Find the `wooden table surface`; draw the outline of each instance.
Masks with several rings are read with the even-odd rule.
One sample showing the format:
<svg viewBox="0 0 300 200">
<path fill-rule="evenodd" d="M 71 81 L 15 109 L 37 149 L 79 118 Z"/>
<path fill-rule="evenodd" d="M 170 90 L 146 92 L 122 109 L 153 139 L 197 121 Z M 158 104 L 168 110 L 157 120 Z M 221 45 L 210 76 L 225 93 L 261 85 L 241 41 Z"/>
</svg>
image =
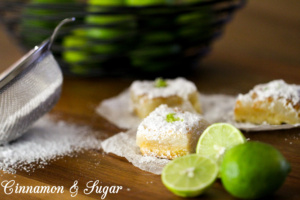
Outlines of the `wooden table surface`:
<svg viewBox="0 0 300 200">
<path fill-rule="evenodd" d="M 255 85 L 275 79 L 283 79 L 290 83 L 300 84 L 300 0 L 265 0 L 263 1 L 249 1 L 247 6 L 243 10 L 239 11 L 232 22 L 227 27 L 224 36 L 214 44 L 214 48 L 211 54 L 203 60 L 196 73 L 186 78 L 195 82 L 200 92 L 212 94 L 218 93 L 235 95 L 239 93 L 245 93 Z M 79 188 L 83 189 L 88 181 L 95 180 L 102 181 L 101 185 L 120 185 L 124 188 L 119 194 L 108 194 L 106 199 L 180 199 L 168 191 L 161 183 L 160 176 L 145 172 L 133 166 L 124 159 L 111 154 L 107 155 L 100 151 L 91 150 L 77 154 L 77 158 L 67 156 L 52 162 L 43 169 L 38 169 L 32 173 L 19 171 L 14 175 L 1 173 L 0 180 L 14 180 L 21 185 L 38 186 L 47 185 L 64 186 L 66 190 L 64 194 L 20 194 L 6 195 L 0 188 L 0 199 L 101 199 L 101 194 L 93 193 L 86 196 L 81 189 L 75 198 L 71 198 L 68 190 L 75 180 L 79 180 Z M 110 78 L 88 79 L 66 78 L 64 83 L 62 96 L 59 102 L 52 112 L 65 120 L 80 124 L 88 125 L 96 131 L 101 139 L 118 133 L 120 130 L 96 114 L 94 109 L 102 100 L 116 95 L 129 86 L 133 79 L 125 78 L 114 79 Z M 245 133 L 246 137 L 271 144 L 280 150 L 291 164 L 292 170 L 284 184 L 270 199 L 300 199 L 300 128 L 288 130 Z M 20 57 L 21 53 L 11 38 L 3 32 L 3 27 L 0 27 L 0 65 L 1 71 Z M 223 188 L 218 180 L 208 192 L 198 199 L 234 199 Z"/>
</svg>

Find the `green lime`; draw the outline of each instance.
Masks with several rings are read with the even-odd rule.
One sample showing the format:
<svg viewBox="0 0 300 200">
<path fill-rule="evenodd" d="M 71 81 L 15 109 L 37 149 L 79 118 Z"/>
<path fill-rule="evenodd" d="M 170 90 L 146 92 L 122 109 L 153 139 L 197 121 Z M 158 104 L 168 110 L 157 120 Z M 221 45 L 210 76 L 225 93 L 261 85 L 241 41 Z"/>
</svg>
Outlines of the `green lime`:
<svg viewBox="0 0 300 200">
<path fill-rule="evenodd" d="M 83 62 L 89 60 L 88 55 L 82 51 L 70 50 L 63 52 L 62 56 L 65 61 L 69 63 L 74 63 Z"/>
<path fill-rule="evenodd" d="M 198 3 L 204 1 L 202 0 L 177 0 L 177 3 L 180 4 L 185 4 Z"/>
<path fill-rule="evenodd" d="M 122 31 L 111 28 L 90 28 L 86 30 L 86 36 L 90 38 L 100 39 L 104 39 L 104 40 L 108 39 L 112 39 L 119 38 L 125 35 L 123 33 Z"/>
<path fill-rule="evenodd" d="M 180 50 L 180 48 L 178 45 L 174 44 L 164 44 L 166 45 L 154 46 L 143 46 L 139 47 L 135 50 L 131 52 L 132 56 L 135 56 L 135 58 L 142 59 L 150 57 L 155 57 L 171 55 L 177 54 Z"/>
<path fill-rule="evenodd" d="M 20 23 L 20 32 L 23 44 L 28 47 L 32 48 L 31 47 L 40 43 L 44 40 L 47 39 L 59 22 L 59 19 L 55 20 L 51 18 L 65 14 L 65 10 L 47 7 L 42 4 L 53 4 L 57 5 L 64 4 L 70 4 L 75 2 L 75 0 L 63 0 L 65 1 L 57 0 L 30 0 L 22 10 L 22 15 Z"/>
<path fill-rule="evenodd" d="M 164 168 L 161 177 L 163 183 L 170 191 L 179 196 L 186 197 L 191 197 L 198 196 L 211 186 L 216 179 L 218 174 L 219 169 L 216 163 L 212 160 L 208 158 L 201 156 L 197 154 L 192 154 L 177 158 L 167 164 Z"/>
<path fill-rule="evenodd" d="M 75 48 L 73 47 L 80 48 L 86 48 L 86 42 L 87 42 L 86 38 L 80 36 L 74 35 L 69 35 L 65 37 L 64 36 L 63 45 L 63 46 L 68 48 L 69 47 L 70 47 Z"/>
<path fill-rule="evenodd" d="M 65 1 L 57 0 L 32 0 L 29 2 L 34 3 L 73 3 L 76 1 L 72 0 L 63 0 Z"/>
<path fill-rule="evenodd" d="M 87 51 L 88 47 L 86 43 L 87 41 L 84 37 L 72 35 L 70 35 L 63 38 L 62 44 L 64 48 L 64 50 L 62 54 L 63 59 L 67 62 L 69 63 L 73 63 L 82 62 L 88 60 L 88 56 Z"/>
<path fill-rule="evenodd" d="M 80 75 L 86 75 L 90 73 L 90 68 L 86 67 L 87 66 L 77 65 L 72 65 L 72 68 L 71 66 L 70 70 L 73 74 Z"/>
<path fill-rule="evenodd" d="M 164 56 L 174 56 L 180 51 L 180 47 L 178 45 L 168 44 L 164 44 L 166 45 L 150 46 L 141 46 L 136 49 L 130 53 L 131 63 L 132 66 L 146 72 L 155 72 L 162 71 L 168 69 L 175 65 L 174 60 L 169 59 L 159 60 L 155 60 Z"/>
<path fill-rule="evenodd" d="M 277 190 L 283 183 L 290 170 L 290 165 L 279 151 L 270 145 L 259 142 L 247 142 L 247 143 L 236 146 L 232 148 L 225 153 L 221 167 L 222 182 L 226 190 L 235 197 L 247 199 L 254 199 L 263 197 L 271 194 Z"/>
<path fill-rule="evenodd" d="M 214 160 L 220 165 L 222 160 L 223 155 L 227 149 L 231 148 L 239 144 L 247 142 L 246 141 L 246 140 L 242 133 L 236 128 L 230 124 L 224 123 L 217 123 L 210 125 L 201 135 L 196 148 L 196 153 L 205 156 Z"/>
<path fill-rule="evenodd" d="M 158 72 L 172 70 L 172 67 L 177 63 L 172 62 L 167 60 L 168 61 L 154 61 L 147 59 L 132 59 L 131 61 L 131 65 L 136 68 L 139 69 L 144 72 Z"/>
<path fill-rule="evenodd" d="M 100 54 L 118 54 L 116 53 L 120 52 L 120 47 L 119 45 L 109 44 L 101 44 L 97 45 L 93 45 L 91 49 L 92 54 L 93 53 Z"/>
<path fill-rule="evenodd" d="M 150 44 L 158 42 L 169 42 L 173 40 L 174 40 L 174 34 L 166 31 L 156 31 L 154 32 L 148 32 L 144 34 L 143 35 L 142 42 L 146 44 Z"/>
<path fill-rule="evenodd" d="M 130 25 L 132 25 L 128 22 L 132 23 L 133 17 L 129 15 L 116 15 L 118 14 L 113 15 L 109 15 L 105 14 L 106 15 L 98 14 L 95 14 L 91 15 L 87 15 L 84 21 L 88 24 L 100 25 L 113 24 L 119 23 L 123 25 L 128 23 L 128 27 Z M 112 8 L 106 6 L 113 6 L 111 7 L 118 6 L 123 6 L 125 1 L 121 0 L 89 0 L 88 3 L 89 6 L 88 9 L 89 12 L 104 13 L 114 11 L 116 11 Z"/>
<path fill-rule="evenodd" d="M 83 28 L 78 28 L 76 30 L 75 28 L 72 32 L 72 35 L 77 36 L 84 38 L 86 37 L 87 33 L 86 34 L 87 30 Z"/>
<path fill-rule="evenodd" d="M 124 0 L 88 0 L 88 4 L 91 5 L 106 6 L 117 6 L 122 5 L 124 4 Z"/>
<path fill-rule="evenodd" d="M 126 0 L 126 4 L 132 6 L 141 6 L 156 5 L 161 5 L 166 4 L 167 1 L 168 3 L 168 0 Z"/>
<path fill-rule="evenodd" d="M 126 21 L 132 20 L 132 17 L 131 17 L 127 15 L 114 15 L 104 16 L 90 15 L 92 16 L 87 16 L 85 21 L 86 21 L 87 24 L 102 25 L 110 24 L 123 23 L 129 23 Z"/>
<path fill-rule="evenodd" d="M 196 12 L 192 12 L 185 14 L 180 14 L 176 20 L 177 23 L 183 25 L 185 24 L 190 25 L 201 27 L 207 27 L 212 20 L 212 12 L 210 8 L 206 8 L 206 7 L 199 10 Z"/>
</svg>

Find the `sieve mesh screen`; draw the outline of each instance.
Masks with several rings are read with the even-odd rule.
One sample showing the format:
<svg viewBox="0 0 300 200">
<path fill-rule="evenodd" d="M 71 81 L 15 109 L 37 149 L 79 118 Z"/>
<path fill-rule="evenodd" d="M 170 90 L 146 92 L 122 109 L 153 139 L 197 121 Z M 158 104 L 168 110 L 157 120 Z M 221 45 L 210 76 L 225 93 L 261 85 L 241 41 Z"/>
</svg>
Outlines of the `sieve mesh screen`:
<svg viewBox="0 0 300 200">
<path fill-rule="evenodd" d="M 39 118 L 51 109 L 59 99 L 63 77 L 59 66 L 50 51 L 27 68 L 23 71 L 4 87 L 0 88 L 0 144 L 2 144 L 15 139 L 20 136 Z"/>
</svg>

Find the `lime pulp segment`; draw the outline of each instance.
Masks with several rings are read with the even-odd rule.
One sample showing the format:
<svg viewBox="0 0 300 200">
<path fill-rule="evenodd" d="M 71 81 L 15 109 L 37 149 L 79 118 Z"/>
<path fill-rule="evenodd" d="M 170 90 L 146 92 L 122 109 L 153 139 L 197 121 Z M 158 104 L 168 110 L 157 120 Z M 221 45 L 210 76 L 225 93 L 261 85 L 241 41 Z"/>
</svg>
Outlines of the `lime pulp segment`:
<svg viewBox="0 0 300 200">
<path fill-rule="evenodd" d="M 209 186 L 213 184 L 217 177 L 219 169 L 217 164 L 212 160 L 208 158 L 201 156 L 197 154 L 191 154 L 186 156 L 180 157 L 172 161 L 165 166 L 163 170 L 161 178 L 163 183 L 170 191 L 179 196 L 186 197 L 192 197 L 197 196 L 204 192 Z"/>
<path fill-rule="evenodd" d="M 236 128 L 230 124 L 224 123 L 217 123 L 210 126 L 204 131 L 199 140 L 196 149 L 197 154 L 207 157 L 215 161 L 220 165 L 223 156 L 226 150 L 232 148 L 232 147 L 246 142 L 246 140 L 242 133 Z"/>
</svg>

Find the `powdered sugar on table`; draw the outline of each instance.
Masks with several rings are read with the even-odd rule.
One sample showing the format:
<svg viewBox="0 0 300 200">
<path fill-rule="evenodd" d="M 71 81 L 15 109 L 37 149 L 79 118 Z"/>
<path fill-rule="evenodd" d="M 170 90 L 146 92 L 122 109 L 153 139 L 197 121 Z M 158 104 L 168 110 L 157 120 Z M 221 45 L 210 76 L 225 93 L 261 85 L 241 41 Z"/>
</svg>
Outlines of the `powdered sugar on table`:
<svg viewBox="0 0 300 200">
<path fill-rule="evenodd" d="M 61 121 L 55 122 L 48 116 L 41 119 L 25 134 L 17 140 L 9 144 L 0 147 L 0 169 L 8 173 L 16 173 L 16 170 L 24 170 L 28 172 L 32 172 L 37 168 L 42 168 L 50 161 L 66 155 L 71 155 L 75 152 L 90 149 L 101 149 L 101 141 L 97 139 L 93 132 L 88 127 L 80 126 Z"/>
</svg>

